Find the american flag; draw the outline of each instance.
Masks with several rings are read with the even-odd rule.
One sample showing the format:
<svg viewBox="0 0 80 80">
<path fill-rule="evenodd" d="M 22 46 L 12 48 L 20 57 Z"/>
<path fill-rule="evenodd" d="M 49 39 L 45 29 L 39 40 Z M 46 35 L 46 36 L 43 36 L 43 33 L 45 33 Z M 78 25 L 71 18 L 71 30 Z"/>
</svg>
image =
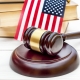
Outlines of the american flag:
<svg viewBox="0 0 80 80">
<path fill-rule="evenodd" d="M 18 25 L 15 37 L 15 39 L 20 40 L 21 40 L 24 33 L 26 29 L 30 27 L 34 27 L 43 29 L 55 32 L 60 32 L 61 30 L 61 28 L 63 20 L 64 13 L 66 2 L 66 0 L 25 0 L 21 15 Z"/>
</svg>

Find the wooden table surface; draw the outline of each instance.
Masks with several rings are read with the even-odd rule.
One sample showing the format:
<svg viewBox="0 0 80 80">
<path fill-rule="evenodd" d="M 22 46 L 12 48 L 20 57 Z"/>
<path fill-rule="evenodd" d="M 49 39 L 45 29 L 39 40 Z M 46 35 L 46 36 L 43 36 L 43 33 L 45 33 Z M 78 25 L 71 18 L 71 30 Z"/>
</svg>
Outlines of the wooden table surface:
<svg viewBox="0 0 80 80">
<path fill-rule="evenodd" d="M 11 69 L 9 65 L 10 57 L 14 49 L 19 46 L 19 45 L 23 43 L 23 42 L 15 40 L 12 38 L 0 38 L 0 79 L 2 80 L 3 79 L 12 80 L 16 79 L 17 80 L 33 80 L 33 79 L 37 80 L 41 79 L 44 80 L 42 79 L 49 80 L 72 80 L 70 79 L 74 80 L 77 79 L 75 80 L 80 80 L 80 66 L 74 71 L 68 74 L 62 76 L 49 78 L 34 78 L 21 75 L 15 72 Z M 72 21 L 72 23 L 71 21 L 69 25 L 66 33 L 80 31 L 80 27 L 79 24 L 80 26 L 80 21 Z M 67 40 L 66 42 L 71 45 L 77 50 L 77 51 L 80 59 L 80 39 L 76 39 L 72 40 Z M 76 25 L 77 23 L 77 27 Z"/>
</svg>

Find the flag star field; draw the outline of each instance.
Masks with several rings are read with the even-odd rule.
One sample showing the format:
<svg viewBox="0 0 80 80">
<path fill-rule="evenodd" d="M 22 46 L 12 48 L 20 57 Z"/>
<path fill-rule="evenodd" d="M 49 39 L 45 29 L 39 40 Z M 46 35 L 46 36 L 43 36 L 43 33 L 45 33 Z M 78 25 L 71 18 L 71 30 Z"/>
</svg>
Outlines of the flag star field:
<svg viewBox="0 0 80 80">
<path fill-rule="evenodd" d="M 65 4 L 65 1 L 63 0 L 45 0 L 42 12 L 48 14 L 54 15 L 58 16 L 63 17 L 64 13 L 65 6 L 64 8 Z"/>
</svg>

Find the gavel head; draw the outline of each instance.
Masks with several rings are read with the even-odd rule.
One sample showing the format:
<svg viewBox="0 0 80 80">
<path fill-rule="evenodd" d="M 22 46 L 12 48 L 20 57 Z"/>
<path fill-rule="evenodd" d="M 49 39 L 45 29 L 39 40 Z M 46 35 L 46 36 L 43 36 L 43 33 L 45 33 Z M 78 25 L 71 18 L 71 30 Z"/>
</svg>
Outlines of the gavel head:
<svg viewBox="0 0 80 80">
<path fill-rule="evenodd" d="M 31 27 L 27 29 L 24 34 L 23 37 L 24 46 L 28 48 L 39 52 L 43 54 L 47 54 L 55 56 L 53 55 L 55 55 L 62 49 L 63 45 L 63 39 L 62 35 L 58 33 L 45 30 L 44 30 L 37 28 Z"/>
</svg>

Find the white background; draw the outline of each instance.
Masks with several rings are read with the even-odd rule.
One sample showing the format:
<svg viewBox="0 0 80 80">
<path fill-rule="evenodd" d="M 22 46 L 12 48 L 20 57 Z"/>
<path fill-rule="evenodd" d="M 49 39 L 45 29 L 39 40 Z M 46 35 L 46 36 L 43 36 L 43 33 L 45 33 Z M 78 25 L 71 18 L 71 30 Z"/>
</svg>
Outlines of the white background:
<svg viewBox="0 0 80 80">
<path fill-rule="evenodd" d="M 10 57 L 12 53 L 12 52 L 15 48 L 21 44 L 22 44 L 22 42 L 14 40 L 15 39 L 5 38 L 0 38 L 0 78 L 1 80 L 5 79 L 10 80 L 80 80 L 80 66 L 74 71 L 68 74 L 62 76 L 49 78 L 36 78 L 24 76 L 16 73 L 11 69 L 9 65 Z M 80 20 L 76 20 L 78 21 L 71 21 L 68 27 L 67 32 L 73 32 L 80 31 Z M 75 39 L 77 40 L 71 40 L 65 41 L 74 47 L 77 51 L 79 55 L 79 59 L 80 57 L 80 39 Z M 78 16 L 80 19 L 80 0 L 72 0 L 75 2 L 79 5 L 78 8 L 77 12 L 78 10 Z"/>
</svg>

